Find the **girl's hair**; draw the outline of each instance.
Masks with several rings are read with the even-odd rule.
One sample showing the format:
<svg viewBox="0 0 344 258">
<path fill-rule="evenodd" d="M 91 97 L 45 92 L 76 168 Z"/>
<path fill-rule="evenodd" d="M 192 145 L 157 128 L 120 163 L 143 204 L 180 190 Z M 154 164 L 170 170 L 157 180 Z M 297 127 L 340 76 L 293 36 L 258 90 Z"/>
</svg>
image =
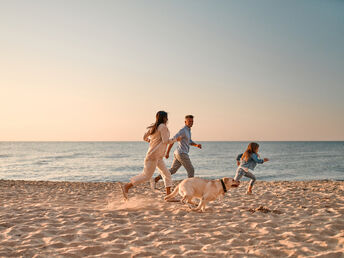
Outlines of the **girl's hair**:
<svg viewBox="0 0 344 258">
<path fill-rule="evenodd" d="M 146 128 L 149 129 L 151 129 L 151 132 L 149 133 L 153 134 L 155 133 L 159 125 L 163 123 L 167 122 L 168 119 L 167 112 L 163 111 L 158 111 L 156 115 L 156 120 L 154 124 L 153 124 Z"/>
<path fill-rule="evenodd" d="M 254 142 L 250 142 L 246 150 L 243 154 L 242 156 L 242 160 L 248 161 L 253 153 L 257 154 L 257 151 L 259 147 L 259 144 Z"/>
</svg>

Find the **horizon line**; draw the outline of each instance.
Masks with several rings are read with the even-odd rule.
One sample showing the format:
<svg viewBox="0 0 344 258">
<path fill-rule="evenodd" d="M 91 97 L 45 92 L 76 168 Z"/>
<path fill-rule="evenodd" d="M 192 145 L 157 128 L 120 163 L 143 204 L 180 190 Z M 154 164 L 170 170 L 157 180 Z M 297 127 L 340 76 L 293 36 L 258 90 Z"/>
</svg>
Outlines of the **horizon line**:
<svg viewBox="0 0 344 258">
<path fill-rule="evenodd" d="M 195 140 L 198 142 L 254 142 L 252 141 L 259 142 L 344 142 L 344 140 Z M 0 142 L 145 142 L 142 140 L 0 140 Z"/>
</svg>

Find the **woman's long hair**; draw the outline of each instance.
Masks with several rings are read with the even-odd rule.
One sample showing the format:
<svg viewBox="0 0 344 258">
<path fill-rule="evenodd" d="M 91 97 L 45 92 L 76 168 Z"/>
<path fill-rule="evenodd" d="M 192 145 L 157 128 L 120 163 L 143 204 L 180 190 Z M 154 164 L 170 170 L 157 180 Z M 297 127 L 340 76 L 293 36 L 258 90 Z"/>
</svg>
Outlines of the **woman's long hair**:
<svg viewBox="0 0 344 258">
<path fill-rule="evenodd" d="M 243 153 L 242 160 L 248 161 L 253 153 L 257 154 L 257 151 L 259 147 L 259 144 L 254 142 L 250 142 L 245 152 Z"/>
<path fill-rule="evenodd" d="M 163 111 L 158 111 L 156 115 L 156 122 L 150 126 L 148 127 L 147 128 L 147 129 L 151 129 L 151 132 L 149 133 L 153 134 L 155 133 L 160 124 L 167 122 L 168 118 L 167 112 Z"/>
</svg>

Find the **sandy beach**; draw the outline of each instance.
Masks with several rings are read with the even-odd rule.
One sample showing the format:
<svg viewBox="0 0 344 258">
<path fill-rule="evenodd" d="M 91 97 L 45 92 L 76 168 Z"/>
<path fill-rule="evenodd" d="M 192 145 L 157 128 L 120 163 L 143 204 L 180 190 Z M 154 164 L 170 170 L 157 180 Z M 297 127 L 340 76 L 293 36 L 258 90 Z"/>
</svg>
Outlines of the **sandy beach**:
<svg viewBox="0 0 344 258">
<path fill-rule="evenodd" d="M 152 191 L 147 184 L 134 188 L 130 193 L 130 202 L 123 202 L 119 187 L 114 183 L 47 182 L 43 181 L 22 181 L 0 180 L 0 257 L 48 257 L 55 256 L 78 257 L 92 256 L 103 257 L 143 257 L 147 256 L 166 257 L 196 256 L 207 257 L 219 256 L 242 257 L 297 257 L 301 256 L 324 257 L 344 257 L 344 182 L 332 181 L 280 182 L 257 182 L 252 196 L 244 195 L 248 183 L 243 181 L 240 187 L 229 191 L 223 199 L 210 203 L 204 213 L 192 212 L 184 205 L 178 202 L 166 203 L 163 199 L 163 186 L 159 183 L 157 191 Z"/>
</svg>

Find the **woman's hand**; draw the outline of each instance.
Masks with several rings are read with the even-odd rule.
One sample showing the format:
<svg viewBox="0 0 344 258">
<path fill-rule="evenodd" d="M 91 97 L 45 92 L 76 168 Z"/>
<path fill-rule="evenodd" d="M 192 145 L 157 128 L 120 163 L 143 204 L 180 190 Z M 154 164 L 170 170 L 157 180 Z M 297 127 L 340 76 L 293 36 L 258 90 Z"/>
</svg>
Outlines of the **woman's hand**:
<svg viewBox="0 0 344 258">
<path fill-rule="evenodd" d="M 176 138 L 176 141 L 181 141 L 182 137 L 183 136 L 180 136 Z"/>
<path fill-rule="evenodd" d="M 267 158 L 262 159 L 265 161 L 263 162 L 266 162 L 270 160 Z"/>
<path fill-rule="evenodd" d="M 170 158 L 169 157 L 169 153 L 167 152 L 165 156 L 166 159 Z"/>
</svg>

